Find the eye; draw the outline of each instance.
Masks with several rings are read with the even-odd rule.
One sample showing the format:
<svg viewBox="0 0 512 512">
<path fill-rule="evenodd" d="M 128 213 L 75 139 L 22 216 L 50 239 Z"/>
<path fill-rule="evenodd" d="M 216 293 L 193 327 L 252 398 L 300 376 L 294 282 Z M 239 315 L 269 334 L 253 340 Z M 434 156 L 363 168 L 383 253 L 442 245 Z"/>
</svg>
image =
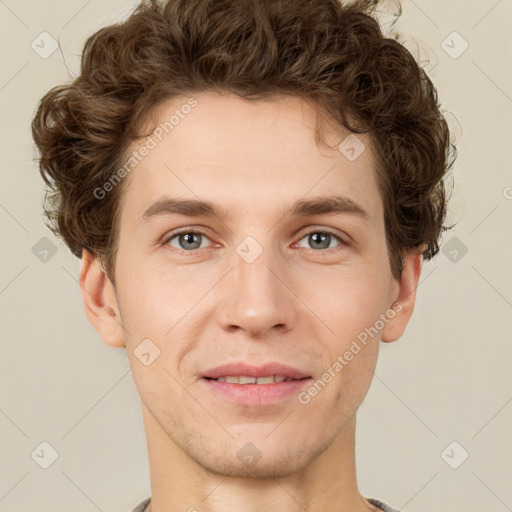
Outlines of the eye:
<svg viewBox="0 0 512 512">
<path fill-rule="evenodd" d="M 169 245 L 174 248 L 186 252 L 190 252 L 207 247 L 207 243 L 203 244 L 208 238 L 205 233 L 199 231 L 189 230 L 172 233 L 163 243 L 163 245 Z M 338 246 L 349 244 L 338 235 L 329 231 L 316 229 L 309 232 L 302 236 L 297 245 L 300 247 L 305 247 L 299 243 L 306 239 L 312 250 L 322 250 L 331 249 Z M 339 242 L 335 247 L 330 244 L 335 241 Z"/>
<path fill-rule="evenodd" d="M 164 245 L 168 244 L 177 249 L 189 252 L 198 249 L 205 247 L 201 243 L 203 239 L 208 239 L 204 233 L 197 231 L 193 231 L 189 230 L 187 231 L 183 231 L 173 234 L 165 240 Z M 176 239 L 175 244 L 170 242 Z"/>
<path fill-rule="evenodd" d="M 322 250 L 332 248 L 334 247 L 329 247 L 333 239 L 338 241 L 338 245 L 345 244 L 344 240 L 339 236 L 331 232 L 327 231 L 318 230 L 314 230 L 307 233 L 300 239 L 302 240 L 307 239 L 307 243 L 311 243 L 311 248 L 316 249 Z"/>
</svg>

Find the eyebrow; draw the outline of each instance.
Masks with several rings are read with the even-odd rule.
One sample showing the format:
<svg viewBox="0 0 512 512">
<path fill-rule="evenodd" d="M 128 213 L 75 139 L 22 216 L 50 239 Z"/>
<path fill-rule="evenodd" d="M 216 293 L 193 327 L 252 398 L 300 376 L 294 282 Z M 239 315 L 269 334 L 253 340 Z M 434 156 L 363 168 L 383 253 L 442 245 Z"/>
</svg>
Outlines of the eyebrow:
<svg viewBox="0 0 512 512">
<path fill-rule="evenodd" d="M 193 217 L 203 216 L 221 219 L 225 219 L 229 217 L 227 211 L 219 204 L 207 201 L 191 199 L 187 199 L 183 200 L 169 197 L 164 197 L 153 203 L 143 214 L 139 219 L 138 223 L 145 223 L 150 219 L 159 216 L 177 214 Z M 309 199 L 301 199 L 294 202 L 290 208 L 290 215 L 297 217 L 302 217 L 326 214 L 354 214 L 368 222 L 372 219 L 365 209 L 358 203 L 350 198 L 345 196 L 334 195 L 332 196 L 326 196 Z"/>
</svg>

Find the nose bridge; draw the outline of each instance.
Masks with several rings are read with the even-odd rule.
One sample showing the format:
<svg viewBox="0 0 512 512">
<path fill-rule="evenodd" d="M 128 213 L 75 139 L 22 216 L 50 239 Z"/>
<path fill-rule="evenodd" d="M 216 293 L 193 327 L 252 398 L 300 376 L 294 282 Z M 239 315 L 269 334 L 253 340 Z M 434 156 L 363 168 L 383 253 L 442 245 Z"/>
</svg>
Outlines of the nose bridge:
<svg viewBox="0 0 512 512">
<path fill-rule="evenodd" d="M 235 249 L 230 266 L 234 269 L 230 273 L 229 281 L 226 285 L 219 316 L 222 327 L 233 329 L 235 326 L 246 331 L 253 336 L 278 326 L 282 329 L 289 328 L 295 317 L 294 307 L 291 301 L 292 295 L 282 281 L 284 277 L 279 278 L 282 266 L 270 243 L 265 247 L 252 236 L 248 236 Z"/>
</svg>

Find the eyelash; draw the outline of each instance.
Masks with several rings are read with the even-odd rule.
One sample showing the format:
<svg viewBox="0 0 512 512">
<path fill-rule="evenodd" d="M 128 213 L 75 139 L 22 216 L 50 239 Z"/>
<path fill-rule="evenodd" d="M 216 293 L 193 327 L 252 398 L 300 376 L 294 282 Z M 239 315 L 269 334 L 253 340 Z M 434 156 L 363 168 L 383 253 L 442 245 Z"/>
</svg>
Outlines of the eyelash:
<svg viewBox="0 0 512 512">
<path fill-rule="evenodd" d="M 339 242 L 340 246 L 342 245 L 349 246 L 350 244 L 348 241 L 342 238 L 337 234 L 329 230 L 316 228 L 318 229 L 313 229 L 307 232 L 303 233 L 299 241 L 312 234 L 327 234 L 335 238 Z M 208 239 L 207 234 L 201 231 L 190 229 L 183 229 L 172 233 L 163 240 L 162 245 L 168 245 L 170 241 L 181 234 L 196 234 L 201 235 Z M 183 253 L 187 253 L 191 255 L 197 254 L 197 252 L 208 247 L 201 248 L 189 250 L 180 249 L 175 247 L 171 248 Z M 311 249 L 309 250 L 319 253 L 338 248 L 338 247 L 317 250 Z"/>
</svg>

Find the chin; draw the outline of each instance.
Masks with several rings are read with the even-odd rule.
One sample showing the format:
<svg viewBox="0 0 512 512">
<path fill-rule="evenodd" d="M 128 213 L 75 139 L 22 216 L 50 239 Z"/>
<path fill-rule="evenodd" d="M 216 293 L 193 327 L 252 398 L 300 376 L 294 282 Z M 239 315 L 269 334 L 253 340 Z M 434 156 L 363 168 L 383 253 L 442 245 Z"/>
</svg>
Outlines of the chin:
<svg viewBox="0 0 512 512">
<path fill-rule="evenodd" d="M 259 444 L 250 442 L 241 445 L 237 443 L 232 446 L 225 446 L 223 450 L 218 450 L 218 446 L 212 449 L 195 445 L 188 455 L 201 466 L 213 474 L 237 478 L 278 478 L 288 476 L 304 468 L 320 455 L 328 446 L 327 439 L 325 445 L 310 445 L 298 447 L 286 446 L 284 441 L 275 445 L 262 440 Z"/>
<path fill-rule="evenodd" d="M 241 462 L 236 457 L 229 462 L 227 459 L 214 461 L 209 460 L 197 461 L 199 464 L 213 474 L 234 478 L 280 478 L 292 474 L 304 466 L 296 459 L 292 461 L 273 460 L 268 460 L 264 462 L 261 460 L 252 466 Z"/>
</svg>

